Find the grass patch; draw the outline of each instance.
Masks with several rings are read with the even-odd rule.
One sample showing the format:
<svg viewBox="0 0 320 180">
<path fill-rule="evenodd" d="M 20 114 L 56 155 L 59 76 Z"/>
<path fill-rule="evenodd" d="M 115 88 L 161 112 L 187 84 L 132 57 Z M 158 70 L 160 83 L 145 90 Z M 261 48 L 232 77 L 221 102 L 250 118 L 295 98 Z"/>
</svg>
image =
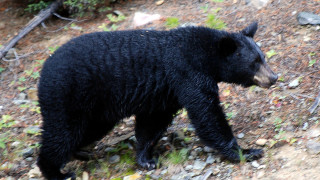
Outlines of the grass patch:
<svg viewBox="0 0 320 180">
<path fill-rule="evenodd" d="M 180 23 L 179 24 L 179 19 L 175 17 L 168 17 L 166 20 L 165 26 L 169 29 L 172 29 L 178 27 Z"/>
</svg>

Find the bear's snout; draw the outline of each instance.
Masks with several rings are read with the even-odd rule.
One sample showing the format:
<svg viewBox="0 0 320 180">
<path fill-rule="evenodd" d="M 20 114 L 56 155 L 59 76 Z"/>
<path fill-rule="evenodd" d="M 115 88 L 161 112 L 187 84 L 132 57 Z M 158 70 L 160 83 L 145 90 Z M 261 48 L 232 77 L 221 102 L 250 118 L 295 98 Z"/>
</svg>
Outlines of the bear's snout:
<svg viewBox="0 0 320 180">
<path fill-rule="evenodd" d="M 259 70 L 258 70 L 253 78 L 253 80 L 256 84 L 257 85 L 264 88 L 268 88 L 274 84 L 275 84 L 278 78 L 277 74 L 274 73 L 266 63 L 265 63 L 260 66 Z"/>
</svg>

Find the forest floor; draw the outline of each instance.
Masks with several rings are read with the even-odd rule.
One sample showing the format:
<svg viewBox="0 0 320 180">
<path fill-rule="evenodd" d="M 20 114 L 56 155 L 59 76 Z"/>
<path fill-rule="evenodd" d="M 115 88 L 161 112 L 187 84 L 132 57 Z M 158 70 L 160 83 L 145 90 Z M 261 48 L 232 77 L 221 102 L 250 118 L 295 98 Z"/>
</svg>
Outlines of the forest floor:
<svg viewBox="0 0 320 180">
<path fill-rule="evenodd" d="M 234 133 L 242 147 L 263 148 L 265 153 L 263 158 L 253 162 L 231 163 L 224 159 L 215 151 L 204 146 L 195 135 L 194 129 L 189 124 L 187 113 L 182 110 L 159 143 L 157 151 L 160 155 L 160 165 L 158 169 L 150 171 L 140 169 L 134 161 L 135 141 L 133 134 L 134 118 L 126 119 L 104 138 L 93 147 L 92 151 L 97 155 L 96 159 L 86 162 L 77 160 L 70 162 L 64 170 L 76 171 L 78 179 L 228 179 L 320 179 L 320 126 L 320 106 L 312 113 L 308 112 L 320 90 L 320 26 L 300 26 L 296 18 L 298 13 L 303 11 L 320 14 L 320 0 L 285 1 L 281 0 L 271 0 L 263 7 L 254 6 L 254 0 L 226 0 L 219 2 L 212 0 L 171 0 L 159 1 L 136 0 L 132 1 L 121 1 L 111 5 L 109 9 L 103 7 L 93 16 L 87 15 L 80 20 L 72 22 L 53 17 L 46 21 L 45 26 L 39 26 L 19 42 L 15 48 L 16 53 L 21 56 L 18 60 L 9 60 L 14 58 L 13 50 L 5 59 L 0 61 L 0 171 L 0 179 L 43 179 L 35 164 L 39 147 L 42 121 L 37 101 L 37 85 L 42 64 L 54 50 L 72 38 L 86 33 L 107 30 L 146 29 L 166 30 L 175 26 L 218 24 L 213 20 L 207 20 L 213 16 L 225 22 L 224 31 L 238 31 L 255 21 L 260 23 L 255 39 L 266 54 L 268 64 L 279 76 L 278 82 L 267 90 L 255 86 L 245 88 L 220 82 L 220 98 Z M 24 12 L 25 6 L 18 1 L 0 0 L 0 44 L 5 45 L 34 15 Z M 133 20 L 136 12 L 151 14 L 159 14 L 161 18 L 142 26 L 137 26 Z M 116 14 L 123 14 L 125 18 L 116 17 Z M 113 14 L 114 19 L 108 18 L 108 14 Z"/>
</svg>

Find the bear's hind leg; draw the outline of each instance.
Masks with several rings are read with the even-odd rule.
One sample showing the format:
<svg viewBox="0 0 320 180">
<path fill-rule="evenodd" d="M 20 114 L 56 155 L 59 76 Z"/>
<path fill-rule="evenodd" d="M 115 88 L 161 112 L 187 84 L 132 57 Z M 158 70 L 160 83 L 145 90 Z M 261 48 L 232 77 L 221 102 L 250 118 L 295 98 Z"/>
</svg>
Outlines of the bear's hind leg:
<svg viewBox="0 0 320 180">
<path fill-rule="evenodd" d="M 156 167 L 156 161 L 152 158 L 152 154 L 154 146 L 155 146 L 162 135 L 166 130 L 168 126 L 172 121 L 173 115 L 176 111 L 172 110 L 173 111 L 165 112 L 160 112 L 149 114 L 148 113 L 144 114 L 136 115 L 136 125 L 135 130 L 136 134 L 135 134 L 137 141 L 137 162 L 142 168 L 149 169 L 155 169 Z"/>
</svg>

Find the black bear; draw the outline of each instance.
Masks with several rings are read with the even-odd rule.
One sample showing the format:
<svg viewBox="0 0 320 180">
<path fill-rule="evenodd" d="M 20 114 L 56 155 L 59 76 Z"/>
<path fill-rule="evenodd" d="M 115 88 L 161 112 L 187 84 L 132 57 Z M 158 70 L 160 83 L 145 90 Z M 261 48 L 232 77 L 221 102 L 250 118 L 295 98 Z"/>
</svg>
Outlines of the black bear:
<svg viewBox="0 0 320 180">
<path fill-rule="evenodd" d="M 173 116 L 180 108 L 185 107 L 200 139 L 207 145 L 218 150 L 227 158 L 234 161 L 238 161 L 240 148 L 226 120 L 225 115 L 220 105 L 217 83 L 222 82 L 235 83 L 247 87 L 253 85 L 269 87 L 276 82 L 277 77 L 266 64 L 263 53 L 252 39 L 257 29 L 257 23 L 253 23 L 240 32 L 234 33 L 225 32 L 203 27 L 188 27 L 165 31 L 136 30 L 109 32 L 99 32 L 83 35 L 70 41 L 58 49 L 52 56 L 48 58 L 43 67 L 39 84 L 39 101 L 43 118 L 43 128 L 41 145 L 38 161 L 38 165 L 44 176 L 49 179 L 65 179 L 69 177 L 75 177 L 73 173 L 62 174 L 59 169 L 83 147 L 88 145 L 104 136 L 122 119 L 132 115 L 136 116 L 135 134 L 137 141 L 137 162 L 142 168 L 152 169 L 156 167 L 156 163 L 152 156 L 153 148 L 167 127 L 172 121 Z M 264 151 L 257 149 L 243 149 L 243 155 L 249 160 L 260 158 Z"/>
</svg>

